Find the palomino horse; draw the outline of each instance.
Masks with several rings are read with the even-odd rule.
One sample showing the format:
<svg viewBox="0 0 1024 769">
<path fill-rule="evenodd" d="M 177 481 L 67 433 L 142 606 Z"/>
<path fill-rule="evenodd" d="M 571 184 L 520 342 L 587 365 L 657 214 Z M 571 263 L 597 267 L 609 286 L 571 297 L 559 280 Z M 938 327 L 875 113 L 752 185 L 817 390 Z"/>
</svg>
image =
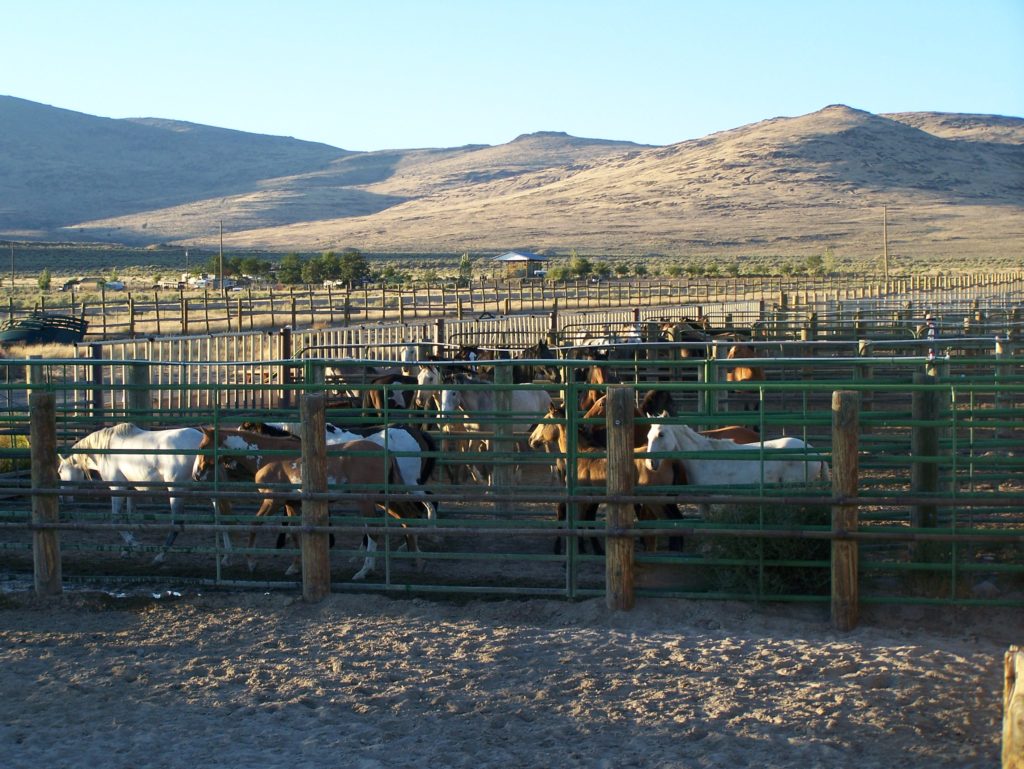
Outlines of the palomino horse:
<svg viewBox="0 0 1024 769">
<path fill-rule="evenodd" d="M 700 486 L 759 485 L 763 483 L 794 484 L 828 480 L 830 476 L 828 464 L 804 441 L 792 437 L 742 444 L 729 440 L 708 437 L 683 424 L 655 423 L 650 426 L 647 438 L 647 452 L 651 454 L 660 453 L 669 455 L 690 452 L 717 452 L 721 454 L 734 454 L 720 459 L 681 457 L 672 457 L 683 462 L 689 484 Z M 645 461 L 649 469 L 657 470 L 664 460 L 649 456 Z M 745 457 L 736 456 L 737 451 Z"/>
<path fill-rule="evenodd" d="M 443 431 L 450 433 L 458 431 L 469 434 L 468 440 L 474 447 L 480 445 L 484 451 L 490 451 L 493 439 L 477 433 L 489 433 L 496 419 L 512 419 L 510 430 L 511 436 L 516 442 L 527 439 L 534 425 L 544 414 L 552 402 L 550 394 L 541 389 L 514 389 L 508 392 L 509 408 L 507 413 L 499 413 L 497 395 L 491 383 L 473 379 L 459 374 L 453 383 L 461 385 L 488 385 L 471 389 L 448 389 L 441 391 L 439 418 Z M 488 469 L 471 468 L 481 479 L 491 477 Z"/>
<path fill-rule="evenodd" d="M 546 415 L 546 420 L 535 427 L 530 437 L 530 446 L 535 449 L 556 447 L 561 456 L 557 461 L 564 467 L 569 460 L 569 441 L 564 409 L 552 404 Z M 607 482 L 608 458 L 587 455 L 602 451 L 602 447 L 591 445 L 581 433 L 577 438 L 577 450 L 575 461 L 577 486 L 605 486 Z M 634 484 L 639 487 L 655 487 L 681 485 L 685 482 L 671 462 L 662 463 L 656 470 L 646 467 L 642 458 L 635 458 L 634 463 Z M 634 505 L 638 520 L 681 519 L 677 505 L 666 503 L 661 505 Z M 599 503 L 590 503 L 582 506 L 580 520 L 591 522 L 595 520 Z M 566 502 L 559 502 L 556 511 L 557 521 L 565 521 L 567 516 Z M 599 554 L 602 550 L 599 540 L 591 537 L 592 552 Z M 671 549 L 682 549 L 681 538 L 670 538 Z M 562 540 L 560 536 L 555 543 L 554 554 L 561 554 Z M 653 551 L 656 546 L 654 538 L 647 538 L 646 543 L 647 549 Z"/>
<path fill-rule="evenodd" d="M 194 459 L 203 437 L 202 431 L 194 428 L 186 428 L 150 431 L 129 423 L 122 423 L 115 426 L 97 430 L 73 444 L 71 455 L 59 458 L 58 474 L 63 483 L 82 483 L 93 471 L 116 492 L 131 488 L 148 490 L 161 489 L 168 491 L 172 524 L 180 519 L 184 500 L 174 492 L 189 485 Z M 127 518 L 132 519 L 136 503 L 133 497 L 114 494 L 111 498 L 112 521 L 121 521 L 122 504 L 127 500 Z M 173 530 L 167 534 L 162 550 L 154 557 L 154 564 L 162 563 L 178 532 Z M 128 530 L 120 532 L 126 548 L 121 556 L 126 557 L 138 543 L 133 534 Z M 231 545 L 228 534 L 223 532 L 224 551 L 230 551 Z M 73 494 L 61 496 L 64 502 L 73 501 Z M 226 552 L 222 559 L 226 564 L 228 557 Z M 174 454 L 163 452 L 180 451 Z"/>
<path fill-rule="evenodd" d="M 298 442 L 293 439 L 267 436 L 240 430 L 204 428 L 200 454 L 195 457 L 192 477 L 197 480 L 207 479 L 219 464 L 231 477 L 251 479 L 264 497 L 256 514 L 257 521 L 275 513 L 283 507 L 288 516 L 300 516 L 299 497 L 281 497 L 282 487 L 301 488 L 301 455 L 264 457 L 261 452 L 288 446 L 295 447 Z M 406 504 L 380 500 L 387 486 L 399 486 L 401 482 L 395 461 L 374 442 L 360 439 L 346 442 L 335 446 L 340 454 L 329 453 L 326 459 L 326 474 L 331 486 L 347 487 L 354 492 L 355 505 L 361 517 L 368 519 L 376 518 L 376 506 L 383 506 L 389 515 L 401 521 L 404 513 L 414 509 Z M 363 566 L 351 579 L 361 580 L 374 570 L 378 536 L 367 536 L 367 552 Z M 296 558 L 285 573 L 291 575 L 300 572 L 300 560 Z M 407 535 L 409 550 L 418 551 L 415 536 Z M 252 549 L 255 543 L 256 531 L 251 530 L 247 548 Z M 255 569 L 255 559 L 251 555 L 247 559 L 250 571 Z M 418 568 L 422 568 L 422 561 L 417 561 Z"/>
</svg>

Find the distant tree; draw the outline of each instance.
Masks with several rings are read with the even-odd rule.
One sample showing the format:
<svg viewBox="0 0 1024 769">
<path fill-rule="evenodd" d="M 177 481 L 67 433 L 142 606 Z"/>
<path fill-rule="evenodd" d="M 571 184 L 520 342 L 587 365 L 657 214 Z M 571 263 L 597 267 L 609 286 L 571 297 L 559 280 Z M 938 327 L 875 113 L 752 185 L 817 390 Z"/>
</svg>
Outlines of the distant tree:
<svg viewBox="0 0 1024 769">
<path fill-rule="evenodd" d="M 388 265 L 382 272 L 379 277 L 381 282 L 390 285 L 400 285 L 406 283 L 409 279 L 407 274 L 402 272 L 393 265 Z"/>
<path fill-rule="evenodd" d="M 602 262 L 597 264 L 594 268 L 594 272 L 600 279 L 607 279 L 612 274 L 612 269 L 610 265 Z"/>
<path fill-rule="evenodd" d="M 570 255 L 569 269 L 572 275 L 576 277 L 585 277 L 592 273 L 593 266 L 589 260 L 585 257 L 578 255 L 574 248 Z"/>
<path fill-rule="evenodd" d="M 629 265 L 624 263 L 620 263 L 615 266 L 614 270 L 616 274 L 620 277 L 626 277 L 629 273 L 630 269 Z"/>
<path fill-rule="evenodd" d="M 44 268 L 38 278 L 38 286 L 40 290 L 47 291 L 50 289 L 52 278 L 49 268 Z"/>
<path fill-rule="evenodd" d="M 548 280 L 555 282 L 563 282 L 573 277 L 572 273 L 569 267 L 565 265 L 557 265 L 548 269 L 547 276 Z"/>
<path fill-rule="evenodd" d="M 468 286 L 472 279 L 472 265 L 468 253 L 464 253 L 460 259 L 458 271 L 458 282 L 460 286 Z"/>
<path fill-rule="evenodd" d="M 351 284 L 361 283 L 365 278 L 369 277 L 370 271 L 369 265 L 365 257 L 357 249 L 346 249 L 338 258 L 338 270 L 336 278 Z"/>
<path fill-rule="evenodd" d="M 302 282 L 303 260 L 299 254 L 295 253 L 290 253 L 281 258 L 278 269 L 278 279 L 285 284 L 298 284 Z"/>
<path fill-rule="evenodd" d="M 647 276 L 648 272 L 648 268 L 644 264 L 639 264 L 634 266 L 634 271 L 637 276 L 641 278 Z"/>
</svg>

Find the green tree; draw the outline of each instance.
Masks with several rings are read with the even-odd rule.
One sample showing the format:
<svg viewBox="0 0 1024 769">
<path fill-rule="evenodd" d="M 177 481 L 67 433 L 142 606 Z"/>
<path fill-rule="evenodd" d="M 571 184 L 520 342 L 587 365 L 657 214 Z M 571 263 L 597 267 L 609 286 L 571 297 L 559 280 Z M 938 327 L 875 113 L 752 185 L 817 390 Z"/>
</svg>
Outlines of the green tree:
<svg viewBox="0 0 1024 769">
<path fill-rule="evenodd" d="M 49 268 L 44 268 L 38 278 L 38 286 L 40 290 L 47 291 L 50 289 L 52 278 Z"/>
<path fill-rule="evenodd" d="M 464 253 L 460 259 L 458 271 L 458 284 L 461 286 L 468 286 L 472 279 L 472 265 L 468 253 Z"/>
<path fill-rule="evenodd" d="M 338 258 L 338 270 L 336 278 L 345 281 L 351 285 L 363 282 L 370 274 L 370 269 L 367 260 L 358 250 L 349 248 L 345 250 Z"/>
<path fill-rule="evenodd" d="M 278 279 L 285 284 L 298 284 L 302 282 L 303 262 L 304 261 L 300 255 L 296 253 L 290 253 L 282 257 L 278 269 Z"/>
<path fill-rule="evenodd" d="M 585 277 L 592 273 L 593 266 L 587 258 L 579 255 L 573 250 L 570 257 L 569 268 L 572 275 L 576 277 Z"/>
</svg>

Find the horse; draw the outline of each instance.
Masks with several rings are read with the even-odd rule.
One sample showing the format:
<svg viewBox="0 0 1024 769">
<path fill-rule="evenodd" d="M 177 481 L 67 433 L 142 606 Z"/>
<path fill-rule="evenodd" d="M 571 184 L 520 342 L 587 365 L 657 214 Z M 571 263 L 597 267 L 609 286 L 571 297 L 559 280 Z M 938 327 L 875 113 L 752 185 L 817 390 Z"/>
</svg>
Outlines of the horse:
<svg viewBox="0 0 1024 769">
<path fill-rule="evenodd" d="M 558 366 L 540 363 L 531 365 L 519 364 L 513 365 L 513 383 L 530 383 L 539 379 L 546 382 L 557 383 L 561 381 L 561 370 Z M 553 360 L 557 357 L 543 339 L 534 344 L 521 350 L 515 357 L 521 360 Z"/>
<path fill-rule="evenodd" d="M 546 421 L 539 423 L 530 434 L 529 445 L 534 449 L 556 447 L 561 456 L 557 461 L 564 468 L 569 456 L 569 442 L 564 410 L 559 406 L 551 405 L 546 415 Z M 587 456 L 604 450 L 588 442 L 585 436 L 581 434 L 577 436 L 577 452 L 575 458 L 577 486 L 605 486 L 607 482 L 608 461 L 606 457 Z M 682 468 L 670 462 L 663 463 L 657 468 L 648 468 L 641 457 L 635 457 L 634 462 L 634 486 L 647 487 L 683 485 L 685 481 L 678 472 Z M 638 520 L 681 519 L 678 507 L 670 502 L 657 506 L 638 504 L 634 506 Z M 582 506 L 581 521 L 595 521 L 599 503 L 590 503 Z M 563 522 L 567 516 L 566 502 L 559 502 L 556 509 L 556 519 Z M 590 538 L 593 551 L 596 555 L 602 552 L 598 538 Z M 682 549 L 682 539 L 673 537 L 670 541 L 670 549 Z M 653 552 L 656 548 L 655 538 L 646 538 L 646 548 Z M 558 537 L 555 543 L 554 551 L 556 555 L 561 554 L 562 539 Z"/>
<path fill-rule="evenodd" d="M 194 427 L 149 431 L 127 422 L 113 426 L 96 430 L 72 445 L 72 454 L 59 457 L 58 473 L 62 483 L 82 483 L 93 472 L 115 492 L 131 488 L 151 490 L 158 485 L 168 490 L 172 525 L 180 518 L 184 500 L 174 492 L 189 484 L 195 455 L 203 438 L 202 432 Z M 127 499 L 127 520 L 132 518 L 135 508 L 134 497 L 115 494 L 111 498 L 111 521 L 122 521 L 122 505 Z M 163 563 L 178 534 L 176 529 L 168 533 L 161 551 L 153 559 L 154 564 Z M 125 547 L 121 557 L 126 557 L 139 544 L 131 531 L 120 531 Z M 229 535 L 222 531 L 225 554 L 221 562 L 227 564 L 231 545 Z M 62 495 L 62 501 L 73 502 L 73 495 Z M 170 450 L 182 452 L 173 454 L 163 453 Z"/>
<path fill-rule="evenodd" d="M 401 374 L 389 374 L 372 378 L 368 384 L 375 386 L 363 389 L 362 396 L 362 407 L 371 413 L 383 417 L 388 411 L 403 410 L 410 408 L 416 395 L 415 391 L 395 388 L 391 385 L 412 385 L 417 384 L 417 377 Z"/>
<path fill-rule="evenodd" d="M 584 383 L 590 385 L 604 385 L 621 383 L 620 378 L 606 366 L 596 364 L 587 368 L 583 377 Z M 579 410 L 586 413 L 605 393 L 605 389 L 596 387 L 585 390 L 580 399 Z"/>
<path fill-rule="evenodd" d="M 526 417 L 514 420 L 511 426 L 512 437 L 518 441 L 527 437 L 538 419 L 542 417 L 552 402 L 550 394 L 540 389 L 514 389 L 509 392 L 509 409 L 507 414 L 499 414 L 494 389 L 446 389 L 441 392 L 439 416 L 443 431 L 451 433 L 456 426 L 469 433 L 489 432 L 495 417 Z M 456 384 L 491 384 L 460 375 L 456 377 Z M 484 451 L 490 450 L 492 438 L 479 438 Z M 481 479 L 489 477 L 489 473 L 477 471 L 477 476 Z"/>
<path fill-rule="evenodd" d="M 418 495 L 426 495 L 426 491 L 421 488 L 431 477 L 436 461 L 436 443 L 430 434 L 414 426 L 390 425 L 384 428 L 374 427 L 363 427 L 352 430 L 330 423 L 325 424 L 325 439 L 328 447 L 355 440 L 366 439 L 395 454 L 395 460 L 402 483 Z M 243 430 L 276 437 L 289 437 L 297 440 L 301 432 L 301 423 L 262 423 L 246 422 L 239 427 Z M 437 520 L 436 506 L 425 499 L 422 503 L 427 520 Z"/>
<path fill-rule="evenodd" d="M 299 442 L 292 437 L 269 436 L 242 430 L 203 428 L 199 454 L 195 458 L 192 471 L 193 480 L 199 481 L 208 478 L 218 463 L 232 478 L 252 480 L 264 497 L 256 514 L 257 521 L 276 512 L 283 506 L 288 517 L 301 516 L 299 497 L 281 497 L 282 486 L 301 487 L 301 455 L 263 457 L 263 451 L 295 449 Z M 357 439 L 336 444 L 340 454 L 330 453 L 325 459 L 328 482 L 332 485 L 350 485 L 358 488 L 361 493 L 355 496 L 357 508 L 362 518 L 375 518 L 377 505 L 381 504 L 389 515 L 401 521 L 403 512 L 413 510 L 405 503 L 377 503 L 374 498 L 380 494 L 379 488 L 384 485 L 401 486 L 397 462 L 378 444 L 369 440 Z M 352 577 L 353 582 L 361 580 L 374 570 L 378 537 L 366 535 L 366 554 L 362 568 Z M 296 557 L 286 571 L 289 576 L 301 572 L 301 561 Z M 415 536 L 407 535 L 408 548 L 418 552 Z M 252 529 L 246 546 L 251 550 L 255 544 L 256 530 Z M 251 555 L 246 557 L 249 570 L 255 571 L 256 559 Z M 223 454 L 216 459 L 212 454 L 215 449 Z M 422 569 L 422 560 L 417 560 L 417 567 Z"/>
<path fill-rule="evenodd" d="M 685 467 L 688 482 L 693 485 L 702 486 L 757 485 L 763 483 L 795 484 L 830 479 L 828 463 L 818 458 L 817 452 L 808 452 L 811 446 L 800 439 L 789 437 L 754 443 L 740 444 L 731 440 L 704 436 L 686 424 L 653 423 L 650 427 L 647 437 L 647 450 L 649 454 L 660 453 L 741 451 L 748 454 L 756 452 L 761 455 L 748 459 L 719 459 L 679 457 Z M 645 461 L 649 469 L 657 470 L 663 460 L 650 455 Z M 802 456 L 792 455 L 797 450 L 807 452 Z M 767 456 L 775 452 L 777 458 Z M 781 458 L 777 455 L 787 449 Z"/>
</svg>

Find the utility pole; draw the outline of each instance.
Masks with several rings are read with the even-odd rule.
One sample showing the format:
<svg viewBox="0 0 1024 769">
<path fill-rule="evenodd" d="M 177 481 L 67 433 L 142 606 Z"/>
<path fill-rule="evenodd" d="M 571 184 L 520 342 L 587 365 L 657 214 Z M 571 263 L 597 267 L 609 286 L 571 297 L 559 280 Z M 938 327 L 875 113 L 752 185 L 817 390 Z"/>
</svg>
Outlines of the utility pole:
<svg viewBox="0 0 1024 769">
<path fill-rule="evenodd" d="M 223 258 L 223 223 L 221 219 L 220 224 L 220 238 L 219 261 L 219 286 L 223 291 L 224 285 Z"/>
<path fill-rule="evenodd" d="M 884 279 L 888 282 L 889 274 L 889 256 L 888 249 L 887 226 L 887 206 L 883 206 L 883 261 Z"/>
</svg>

